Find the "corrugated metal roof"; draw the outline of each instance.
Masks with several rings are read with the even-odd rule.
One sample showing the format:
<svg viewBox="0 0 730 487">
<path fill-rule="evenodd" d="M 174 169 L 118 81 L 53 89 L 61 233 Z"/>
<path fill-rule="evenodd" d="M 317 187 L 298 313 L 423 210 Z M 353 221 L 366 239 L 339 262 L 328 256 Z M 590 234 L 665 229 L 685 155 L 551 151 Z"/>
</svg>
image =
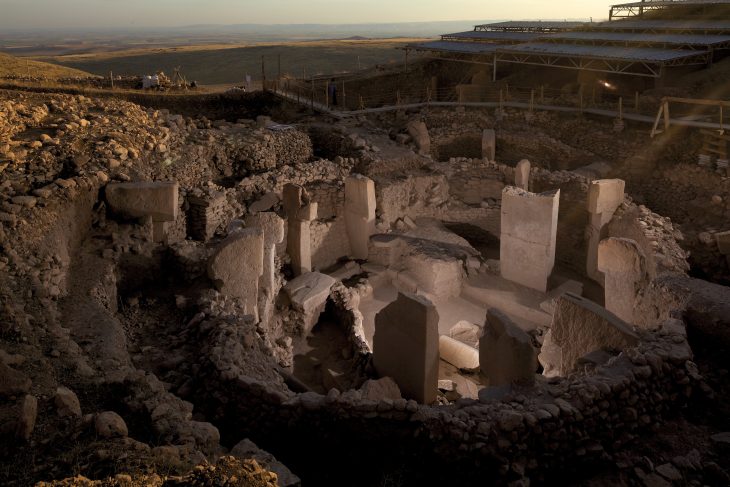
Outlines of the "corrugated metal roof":
<svg viewBox="0 0 730 487">
<path fill-rule="evenodd" d="M 408 48 L 420 50 L 435 51 L 449 52 L 473 54 L 493 54 L 500 46 L 496 44 L 492 44 L 476 42 L 463 42 L 441 41 L 432 41 L 428 42 L 408 45 Z"/>
<path fill-rule="evenodd" d="M 643 2 L 634 2 L 612 5 L 611 8 L 623 7 L 627 8 L 638 7 L 665 7 L 689 5 L 693 6 L 700 5 L 730 4 L 730 0 L 650 0 Z"/>
<path fill-rule="evenodd" d="M 586 22 L 564 21 L 508 21 L 506 22 L 502 22 L 486 24 L 475 26 L 478 28 L 505 29 L 505 28 L 512 29 L 567 29 L 580 27 L 586 25 Z"/>
<path fill-rule="evenodd" d="M 629 19 L 593 24 L 589 26 L 604 29 L 608 28 L 612 30 L 665 30 L 669 31 L 674 30 L 730 31 L 730 20 L 721 20 L 717 21 L 709 20 L 640 20 Z"/>
<path fill-rule="evenodd" d="M 656 63 L 663 62 L 695 56 L 703 56 L 705 52 L 647 48 L 630 48 L 606 46 L 599 46 L 547 43 L 532 43 L 512 46 L 501 46 L 499 52 L 510 52 L 526 54 L 545 54 L 566 57 L 580 57 Z"/>
<path fill-rule="evenodd" d="M 684 45 L 709 46 L 730 42 L 730 35 L 699 35 L 665 34 L 625 33 L 572 31 L 572 32 L 544 35 L 540 39 L 577 40 L 619 42 L 634 42 L 663 44 Z"/>
<path fill-rule="evenodd" d="M 442 38 L 447 39 L 465 39 L 491 41 L 515 41 L 517 42 L 534 40 L 541 36 L 539 35 L 541 34 L 528 32 L 509 32 L 498 31 L 494 32 L 486 31 L 469 31 L 457 33 L 447 34 L 442 35 Z"/>
</svg>

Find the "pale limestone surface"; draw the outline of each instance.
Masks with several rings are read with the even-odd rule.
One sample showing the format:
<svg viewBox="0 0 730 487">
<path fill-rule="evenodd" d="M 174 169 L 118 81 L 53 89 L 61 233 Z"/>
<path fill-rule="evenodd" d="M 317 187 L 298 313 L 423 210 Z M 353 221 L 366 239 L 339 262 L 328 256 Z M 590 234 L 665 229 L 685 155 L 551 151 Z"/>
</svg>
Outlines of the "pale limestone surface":
<svg viewBox="0 0 730 487">
<path fill-rule="evenodd" d="M 353 259 L 364 260 L 368 258 L 369 237 L 375 233 L 376 205 L 375 185 L 373 180 L 360 175 L 354 175 L 347 178 L 345 182 L 345 216 L 347 232 Z"/>
<path fill-rule="evenodd" d="M 500 264 L 501 274 L 504 278 L 541 292 L 546 292 L 548 279 L 553 270 L 555 260 L 556 242 L 560 190 L 539 194 L 531 193 L 515 187 L 505 187 L 502 196 L 500 254 Z"/>
<path fill-rule="evenodd" d="M 537 368 L 537 354 L 532 344 L 531 337 L 511 321 L 508 316 L 496 309 L 492 308 L 487 313 L 485 325 L 479 344 L 479 360 L 481 372 L 489 379 L 489 386 L 501 386 L 515 383 L 530 384 L 534 381 Z"/>
<path fill-rule="evenodd" d="M 599 284 L 603 284 L 604 276 L 598 269 L 598 248 L 600 241 L 608 236 L 608 225 L 619 206 L 624 202 L 625 181 L 618 179 L 593 180 L 589 188 L 587 207 L 590 217 L 588 229 L 587 266 L 587 275 Z"/>
<path fill-rule="evenodd" d="M 558 302 L 550 331 L 545 337 L 543 348 L 538 358 L 544 369 L 544 376 L 565 376 L 576 370 L 580 358 L 589 353 L 599 350 L 608 350 L 621 351 L 637 345 L 639 339 L 628 324 L 606 309 L 587 299 L 568 293 L 561 297 Z"/>
<path fill-rule="evenodd" d="M 479 368 L 479 352 L 472 347 L 450 337 L 443 335 L 439 337 L 439 348 L 440 358 L 459 369 L 468 370 L 475 370 Z"/>
<path fill-rule="evenodd" d="M 154 222 L 174 221 L 177 217 L 179 207 L 178 202 L 178 184 L 174 182 L 130 182 L 128 183 L 111 183 L 106 186 L 105 192 L 106 200 L 113 212 L 129 218 L 136 218 L 151 217 Z"/>
<path fill-rule="evenodd" d="M 634 312 L 639 291 L 647 279 L 646 259 L 643 252 L 634 240 L 619 238 L 609 238 L 600 242 L 598 250 L 598 270 L 604 274 L 605 304 L 606 309 L 610 311 L 623 320 L 629 323 L 634 323 Z"/>
<path fill-rule="evenodd" d="M 378 313 L 375 319 L 375 332 L 373 342 L 373 362 L 376 372 L 382 377 L 391 376 L 398 385 L 404 397 L 429 405 L 436 400 L 439 363 L 438 313 L 432 303 L 423 297 L 399 293 L 398 299 L 387 306 Z"/>
<path fill-rule="evenodd" d="M 258 311 L 257 307 L 259 280 L 264 270 L 264 232 L 259 228 L 248 228 L 234 232 L 222 241 L 208 262 L 208 275 L 214 283 L 221 294 L 241 299 L 245 313 L 253 316 L 258 319 Z"/>
</svg>

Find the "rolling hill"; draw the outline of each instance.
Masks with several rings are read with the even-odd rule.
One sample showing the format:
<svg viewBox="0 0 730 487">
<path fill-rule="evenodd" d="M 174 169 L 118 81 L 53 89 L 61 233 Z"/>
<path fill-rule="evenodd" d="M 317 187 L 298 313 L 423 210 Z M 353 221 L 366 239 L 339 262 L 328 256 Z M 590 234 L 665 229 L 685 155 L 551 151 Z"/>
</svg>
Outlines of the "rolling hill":
<svg viewBox="0 0 730 487">
<path fill-rule="evenodd" d="M 6 54 L 0 53 L 0 77 L 24 76 L 39 77 L 50 79 L 81 77 L 89 77 L 93 75 L 83 71 L 76 69 L 49 63 L 19 58 Z"/>
</svg>

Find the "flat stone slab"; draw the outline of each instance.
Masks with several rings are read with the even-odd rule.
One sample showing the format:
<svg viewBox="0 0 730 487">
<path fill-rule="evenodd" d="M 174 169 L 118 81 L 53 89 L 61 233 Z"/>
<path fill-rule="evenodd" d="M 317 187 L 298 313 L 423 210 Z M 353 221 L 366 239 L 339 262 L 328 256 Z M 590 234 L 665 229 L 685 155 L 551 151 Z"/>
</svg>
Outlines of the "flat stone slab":
<svg viewBox="0 0 730 487">
<path fill-rule="evenodd" d="M 338 281 L 330 276 L 316 272 L 309 272 L 301 275 L 286 284 L 283 288 L 290 300 L 294 308 L 305 313 L 310 313 L 325 303 L 329 296 L 331 287 Z"/>
<path fill-rule="evenodd" d="M 130 182 L 128 183 L 111 183 L 107 185 L 105 190 L 106 200 L 113 212 L 128 218 L 152 217 L 153 221 L 175 221 L 178 213 L 178 184 L 174 182 Z"/>
</svg>

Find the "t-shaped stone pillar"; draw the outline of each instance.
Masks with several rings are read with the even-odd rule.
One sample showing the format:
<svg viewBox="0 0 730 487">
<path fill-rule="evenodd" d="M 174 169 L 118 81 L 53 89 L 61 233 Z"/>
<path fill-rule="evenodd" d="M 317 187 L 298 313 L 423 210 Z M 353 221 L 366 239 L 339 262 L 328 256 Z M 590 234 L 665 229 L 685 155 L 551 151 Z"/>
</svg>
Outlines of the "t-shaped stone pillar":
<svg viewBox="0 0 730 487">
<path fill-rule="evenodd" d="M 312 271 L 311 256 L 311 239 L 310 228 L 311 222 L 317 218 L 317 202 L 309 202 L 309 196 L 303 187 L 289 183 L 283 187 L 283 204 L 286 214 L 288 223 L 287 242 L 287 251 L 291 259 L 292 270 L 296 276 Z"/>
<path fill-rule="evenodd" d="M 208 262 L 208 275 L 222 294 L 231 297 L 242 299 L 245 314 L 253 316 L 258 320 L 258 295 L 259 279 L 263 273 L 264 239 L 262 230 L 258 228 L 250 228 L 234 232 L 222 241 Z"/>
<path fill-rule="evenodd" d="M 590 278 L 602 285 L 604 281 L 603 273 L 598 270 L 598 247 L 601 240 L 607 237 L 608 225 L 617 209 L 622 203 L 624 199 L 625 181 L 618 179 L 594 180 L 589 187 L 587 208 L 590 215 L 590 222 L 587 230 L 588 236 L 587 261 L 586 273 Z"/>
<path fill-rule="evenodd" d="M 634 323 L 634 311 L 637 294 L 638 283 L 642 281 L 647 277 L 646 260 L 645 255 L 634 240 L 619 238 L 609 238 L 600 242 L 597 255 L 597 268 L 604 276 L 605 305 L 606 309 L 628 323 Z"/>
<path fill-rule="evenodd" d="M 500 263 L 502 277 L 527 287 L 543 292 L 547 291 L 548 280 L 554 267 L 560 190 L 538 194 L 528 192 L 518 188 L 508 186 L 503 189 L 501 215 Z"/>
<path fill-rule="evenodd" d="M 439 354 L 438 313 L 434 305 L 424 297 L 400 293 L 397 300 L 382 309 L 375 317 L 375 332 L 373 340 L 373 363 L 376 371 L 382 377 L 388 376 L 394 379 L 405 397 L 428 405 L 436 399 L 438 384 Z"/>
<path fill-rule="evenodd" d="M 275 265 L 276 245 L 282 242 L 284 238 L 284 220 L 279 217 L 276 213 L 270 212 L 262 212 L 247 217 L 245 221 L 247 227 L 260 228 L 263 232 L 264 245 L 263 274 L 259 283 L 261 290 L 271 295 L 275 286 L 276 270 Z"/>
<path fill-rule="evenodd" d="M 345 218 L 348 237 L 353 259 L 367 260 L 369 254 L 368 247 L 370 238 L 375 232 L 375 218 L 376 202 L 374 181 L 361 175 L 354 175 L 347 178 L 345 182 Z"/>
</svg>

